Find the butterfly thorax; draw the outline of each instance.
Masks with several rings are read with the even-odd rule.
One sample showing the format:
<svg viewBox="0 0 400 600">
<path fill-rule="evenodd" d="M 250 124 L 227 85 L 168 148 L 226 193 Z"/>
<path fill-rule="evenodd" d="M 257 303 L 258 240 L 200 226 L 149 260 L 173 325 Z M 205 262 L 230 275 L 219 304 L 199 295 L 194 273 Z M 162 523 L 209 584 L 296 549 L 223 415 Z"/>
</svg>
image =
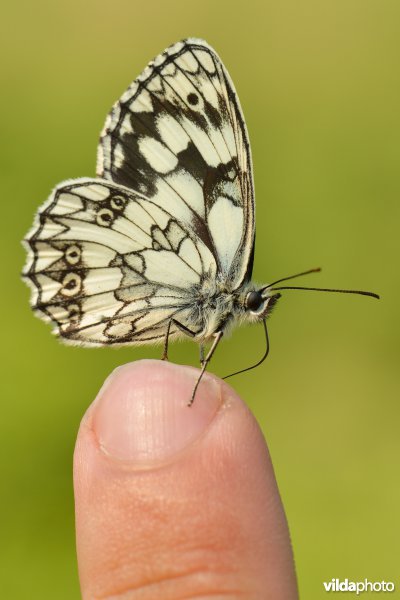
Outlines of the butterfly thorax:
<svg viewBox="0 0 400 600">
<path fill-rule="evenodd" d="M 225 329 L 235 309 L 236 299 L 227 282 L 219 278 L 217 279 L 210 276 L 206 276 L 199 285 L 194 286 L 191 294 L 193 299 L 188 316 L 188 322 L 192 323 L 191 327 L 196 334 L 197 341 L 205 341 L 209 338 L 216 332 Z"/>
<path fill-rule="evenodd" d="M 248 321 L 253 322 L 260 320 L 260 316 L 254 312 L 250 311 L 246 305 L 246 300 L 250 293 L 254 293 L 256 289 L 255 285 L 250 282 L 244 284 L 237 289 L 233 289 L 228 278 L 220 277 L 216 279 L 212 277 L 203 279 L 203 282 L 193 292 L 194 301 L 191 307 L 188 320 L 192 323 L 196 323 L 196 340 L 203 341 L 209 340 L 216 332 L 223 331 L 225 335 L 229 333 L 234 326 Z"/>
</svg>

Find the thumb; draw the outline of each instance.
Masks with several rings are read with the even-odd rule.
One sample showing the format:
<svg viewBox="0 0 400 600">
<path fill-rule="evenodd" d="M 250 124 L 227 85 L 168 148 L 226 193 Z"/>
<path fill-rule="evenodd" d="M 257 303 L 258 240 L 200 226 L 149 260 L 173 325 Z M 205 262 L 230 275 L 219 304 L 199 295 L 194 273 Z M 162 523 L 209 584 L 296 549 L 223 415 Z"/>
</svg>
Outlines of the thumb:
<svg viewBox="0 0 400 600">
<path fill-rule="evenodd" d="M 222 381 L 207 374 L 200 384 L 193 407 L 188 408 L 187 404 L 199 372 L 195 369 L 158 361 L 142 361 L 122 366 L 110 376 L 82 421 L 75 451 L 74 467 L 78 561 L 83 598 L 133 599 L 230 598 L 296 600 L 297 592 L 291 549 L 286 521 L 265 441 L 254 419 L 240 398 Z"/>
</svg>

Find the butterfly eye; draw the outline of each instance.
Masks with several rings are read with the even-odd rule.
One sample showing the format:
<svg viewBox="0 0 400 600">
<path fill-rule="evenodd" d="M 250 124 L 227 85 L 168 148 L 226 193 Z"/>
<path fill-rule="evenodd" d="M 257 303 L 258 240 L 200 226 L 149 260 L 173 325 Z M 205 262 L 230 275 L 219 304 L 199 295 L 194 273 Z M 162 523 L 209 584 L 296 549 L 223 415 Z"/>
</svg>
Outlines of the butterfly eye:
<svg viewBox="0 0 400 600">
<path fill-rule="evenodd" d="M 253 312 L 254 312 L 258 311 L 264 300 L 260 292 L 254 291 L 250 291 L 247 295 L 245 303 L 247 309 Z"/>
</svg>

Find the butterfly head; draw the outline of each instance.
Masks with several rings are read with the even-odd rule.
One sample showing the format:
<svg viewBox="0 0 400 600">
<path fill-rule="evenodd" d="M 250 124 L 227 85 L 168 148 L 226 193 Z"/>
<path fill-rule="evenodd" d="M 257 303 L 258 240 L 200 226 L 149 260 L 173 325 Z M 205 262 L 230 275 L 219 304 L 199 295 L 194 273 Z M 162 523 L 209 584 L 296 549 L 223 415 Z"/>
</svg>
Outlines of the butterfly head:
<svg viewBox="0 0 400 600">
<path fill-rule="evenodd" d="M 279 299 L 281 295 L 280 293 L 273 293 L 267 288 L 263 288 L 259 290 L 252 290 L 247 292 L 244 303 L 247 314 L 255 320 L 260 321 L 265 319 L 267 315 L 269 315 Z"/>
<path fill-rule="evenodd" d="M 257 321 L 264 320 L 271 312 L 281 295 L 277 290 L 293 290 L 291 289 L 318 291 L 325 292 L 346 293 L 362 295 L 373 297 L 379 299 L 379 295 L 372 292 L 354 290 L 340 289 L 291 286 L 283 285 L 285 286 L 274 287 L 279 283 L 312 273 L 319 272 L 321 268 L 314 268 L 309 270 L 290 276 L 279 279 L 259 289 L 250 289 L 245 293 L 244 304 L 244 308 L 249 318 Z"/>
</svg>

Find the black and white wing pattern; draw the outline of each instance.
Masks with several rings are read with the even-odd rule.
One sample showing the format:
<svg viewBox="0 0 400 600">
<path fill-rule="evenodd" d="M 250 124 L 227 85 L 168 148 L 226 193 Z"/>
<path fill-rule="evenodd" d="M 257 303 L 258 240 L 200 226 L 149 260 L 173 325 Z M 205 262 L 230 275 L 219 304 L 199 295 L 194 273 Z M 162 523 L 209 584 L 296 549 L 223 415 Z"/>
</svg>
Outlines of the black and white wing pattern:
<svg viewBox="0 0 400 600">
<path fill-rule="evenodd" d="M 156 58 L 133 83 L 114 106 L 106 121 L 98 149 L 97 175 L 123 185 L 144 195 L 159 206 L 178 216 L 179 220 L 199 237 L 215 256 L 218 272 L 236 288 L 251 277 L 255 228 L 254 219 L 254 199 L 251 156 L 246 126 L 234 85 L 217 54 L 206 42 L 196 39 L 189 39 L 171 46 Z"/>
<path fill-rule="evenodd" d="M 207 319 L 211 304 L 203 299 L 223 289 L 229 293 L 247 283 L 251 275 L 254 240 L 254 201 L 250 152 L 246 128 L 236 93 L 228 74 L 214 50 L 201 40 L 191 39 L 175 44 L 154 60 L 114 106 L 102 132 L 98 151 L 97 178 L 71 180 L 59 184 L 39 212 L 25 242 L 28 252 L 28 262 L 24 275 L 31 287 L 33 308 L 40 317 L 54 325 L 54 331 L 65 340 L 82 345 L 129 344 L 163 341 L 168 330 L 172 337 L 182 336 L 182 328 L 195 332 L 199 340 L 209 339 L 215 328 Z"/>
<path fill-rule="evenodd" d="M 215 280 L 217 267 L 213 255 L 201 240 L 186 229 L 175 217 L 152 201 L 124 187 L 98 179 L 82 179 L 65 182 L 55 190 L 38 214 L 36 223 L 25 242 L 29 249 L 29 261 L 24 274 L 33 289 L 32 305 L 38 316 L 55 325 L 55 333 L 71 342 L 86 345 L 125 344 L 155 342 L 163 340 L 169 323 L 173 317 L 181 323 L 193 322 L 193 295 L 204 277 Z M 182 334 L 180 330 L 172 325 L 170 335 Z"/>
</svg>

